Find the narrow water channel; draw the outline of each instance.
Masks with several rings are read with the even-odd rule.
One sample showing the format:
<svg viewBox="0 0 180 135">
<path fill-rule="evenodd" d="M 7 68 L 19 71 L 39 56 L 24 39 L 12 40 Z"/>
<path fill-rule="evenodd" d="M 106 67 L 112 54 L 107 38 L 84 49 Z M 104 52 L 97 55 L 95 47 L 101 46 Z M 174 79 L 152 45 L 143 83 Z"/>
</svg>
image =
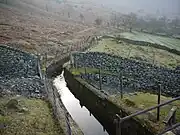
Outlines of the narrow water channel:
<svg viewBox="0 0 180 135">
<path fill-rule="evenodd" d="M 61 75 L 55 78 L 54 83 L 60 94 L 61 95 L 61 99 L 66 108 L 72 117 L 79 126 L 85 135 L 108 135 L 108 133 L 107 132 L 103 130 L 103 127 L 99 122 L 93 115 L 94 114 L 90 114 L 89 110 L 85 107 L 81 107 L 79 100 L 75 98 L 73 94 L 70 91 L 66 85 L 66 83 L 62 73 Z"/>
</svg>

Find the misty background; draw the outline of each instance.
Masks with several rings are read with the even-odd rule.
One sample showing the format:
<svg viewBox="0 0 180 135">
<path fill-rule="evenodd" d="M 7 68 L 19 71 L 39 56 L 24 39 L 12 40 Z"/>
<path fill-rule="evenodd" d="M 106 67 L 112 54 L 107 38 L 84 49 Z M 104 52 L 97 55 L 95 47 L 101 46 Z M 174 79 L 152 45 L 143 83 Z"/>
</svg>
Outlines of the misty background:
<svg viewBox="0 0 180 135">
<path fill-rule="evenodd" d="M 93 3 L 107 7 L 117 11 L 125 13 L 134 12 L 138 12 L 142 13 L 143 12 L 153 14 L 165 15 L 170 17 L 176 15 L 180 15 L 180 0 L 88 0 L 89 2 L 93 2 Z M 87 2 L 87 0 L 72 0 L 70 1 L 83 2 Z"/>
</svg>

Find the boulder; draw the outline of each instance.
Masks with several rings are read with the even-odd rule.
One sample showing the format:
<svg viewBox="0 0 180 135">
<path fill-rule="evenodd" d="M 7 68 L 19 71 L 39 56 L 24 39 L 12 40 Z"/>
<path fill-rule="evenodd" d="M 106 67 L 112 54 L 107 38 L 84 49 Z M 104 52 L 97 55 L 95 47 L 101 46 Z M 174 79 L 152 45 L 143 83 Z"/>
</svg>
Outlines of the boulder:
<svg viewBox="0 0 180 135">
<path fill-rule="evenodd" d="M 10 109 L 19 109 L 18 104 L 18 100 L 14 99 L 11 99 L 11 101 L 10 99 L 6 105 L 7 108 Z"/>
</svg>

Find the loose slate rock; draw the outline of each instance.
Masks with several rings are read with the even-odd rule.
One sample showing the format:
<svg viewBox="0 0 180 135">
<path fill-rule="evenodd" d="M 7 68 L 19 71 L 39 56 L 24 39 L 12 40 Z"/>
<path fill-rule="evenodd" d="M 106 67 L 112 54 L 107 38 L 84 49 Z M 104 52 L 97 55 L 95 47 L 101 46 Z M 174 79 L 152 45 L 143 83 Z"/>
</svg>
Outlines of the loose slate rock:
<svg viewBox="0 0 180 135">
<path fill-rule="evenodd" d="M 101 69 L 105 71 L 110 72 L 117 75 L 118 76 L 104 74 L 100 75 L 103 77 L 102 82 L 103 88 L 108 88 L 108 92 L 111 92 L 111 88 L 115 88 L 118 93 L 119 89 L 118 86 L 122 84 L 119 83 L 119 75 L 121 71 L 123 75 L 123 91 L 126 92 L 132 92 L 135 90 L 144 90 L 148 92 L 158 93 L 158 85 L 161 84 L 162 88 L 162 93 L 169 96 L 175 97 L 180 96 L 180 72 L 178 72 L 176 68 L 176 70 L 169 69 L 164 67 L 158 67 L 148 63 L 143 62 L 139 62 L 125 58 L 120 57 L 98 52 L 90 52 L 86 53 L 74 53 L 73 55 L 75 63 L 76 64 L 78 68 L 85 68 L 83 67 Z M 97 74 L 89 74 L 85 75 L 82 75 L 82 77 L 88 79 L 93 82 L 94 85 L 98 84 L 99 79 L 97 78 Z"/>
</svg>

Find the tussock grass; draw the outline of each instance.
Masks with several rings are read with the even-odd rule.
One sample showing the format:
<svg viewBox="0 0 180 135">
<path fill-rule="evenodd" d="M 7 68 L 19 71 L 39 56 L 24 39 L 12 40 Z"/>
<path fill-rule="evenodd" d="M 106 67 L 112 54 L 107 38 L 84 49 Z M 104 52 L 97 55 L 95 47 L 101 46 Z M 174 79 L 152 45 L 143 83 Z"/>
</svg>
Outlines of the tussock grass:
<svg viewBox="0 0 180 135">
<path fill-rule="evenodd" d="M 64 134 L 61 128 L 56 125 L 56 121 L 53 117 L 52 112 L 47 102 L 40 99 L 31 99 L 23 97 L 20 97 L 16 98 L 18 101 L 18 107 L 19 109 L 8 108 L 7 105 L 8 101 L 13 98 L 5 97 L 1 97 L 0 100 L 0 106 L 1 110 L 4 110 L 4 114 L 0 112 L 0 126 L 1 126 L 0 130 L 0 134 L 3 135 L 36 135 L 64 135 Z M 23 109 L 21 108 L 26 108 L 25 111 L 19 111 Z"/>
<path fill-rule="evenodd" d="M 118 43 L 112 39 L 108 38 L 110 39 L 104 39 L 101 41 L 100 41 L 98 45 L 94 47 L 89 50 L 91 52 L 103 52 L 119 56 L 126 58 L 128 58 L 139 61 L 144 61 L 153 64 L 153 60 L 154 58 L 155 62 L 154 64 L 159 65 L 170 68 L 176 68 L 176 66 L 180 65 L 180 56 L 169 52 L 164 50 L 146 46 L 141 46 L 129 44 L 122 41 L 119 43 Z"/>
</svg>

